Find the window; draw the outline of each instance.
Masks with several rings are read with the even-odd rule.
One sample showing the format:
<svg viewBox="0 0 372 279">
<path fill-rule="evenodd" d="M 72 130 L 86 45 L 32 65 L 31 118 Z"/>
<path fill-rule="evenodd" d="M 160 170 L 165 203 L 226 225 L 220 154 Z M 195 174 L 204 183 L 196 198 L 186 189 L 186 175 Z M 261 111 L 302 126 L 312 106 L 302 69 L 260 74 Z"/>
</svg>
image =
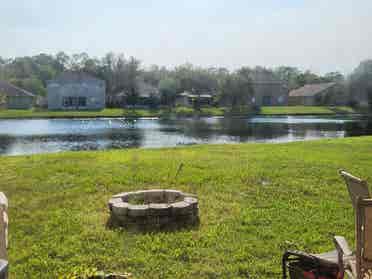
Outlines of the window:
<svg viewBox="0 0 372 279">
<path fill-rule="evenodd" d="M 66 107 L 71 107 L 72 105 L 72 98 L 70 97 L 63 97 L 63 106 Z"/>
<path fill-rule="evenodd" d="M 85 97 L 63 97 L 63 106 L 66 107 L 85 107 L 87 104 L 87 98 Z"/>
<path fill-rule="evenodd" d="M 87 98 L 85 97 L 79 97 L 78 100 L 78 106 L 81 107 L 85 107 L 87 103 Z"/>
<path fill-rule="evenodd" d="M 263 96 L 263 105 L 271 105 L 271 96 Z"/>
</svg>

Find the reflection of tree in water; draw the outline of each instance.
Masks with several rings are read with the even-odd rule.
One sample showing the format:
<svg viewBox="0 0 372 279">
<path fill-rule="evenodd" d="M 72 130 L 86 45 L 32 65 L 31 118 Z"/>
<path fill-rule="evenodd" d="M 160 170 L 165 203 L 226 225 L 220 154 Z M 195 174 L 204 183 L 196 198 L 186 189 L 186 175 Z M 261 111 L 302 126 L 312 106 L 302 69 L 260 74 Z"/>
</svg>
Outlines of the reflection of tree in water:
<svg viewBox="0 0 372 279">
<path fill-rule="evenodd" d="M 15 140 L 15 139 L 11 137 L 4 135 L 6 136 L 0 136 L 0 154 L 6 154 L 9 149 L 12 145 Z"/>
<path fill-rule="evenodd" d="M 208 140 L 220 136 L 228 136 L 236 138 L 238 141 L 243 142 L 253 138 L 258 140 L 263 139 L 270 139 L 286 135 L 288 132 L 288 125 L 280 123 L 252 123 L 248 120 L 244 118 L 200 118 L 198 119 L 179 119 L 175 121 L 163 121 L 161 131 L 164 132 L 171 132 L 198 139 Z"/>
<path fill-rule="evenodd" d="M 57 135 L 23 136 L 19 136 L 15 138 L 4 136 L 0 136 L 0 154 L 6 154 L 13 148 L 20 150 L 24 150 L 26 149 L 33 154 L 32 150 L 42 150 L 51 152 L 66 151 L 92 150 L 111 149 L 119 149 L 133 147 L 138 147 L 142 146 L 144 135 L 144 131 L 139 129 L 109 129 L 103 133 L 93 134 L 73 134 Z"/>
<path fill-rule="evenodd" d="M 302 123 L 264 122 L 255 122 L 245 118 L 201 118 L 199 119 L 188 119 L 168 120 L 161 122 L 161 131 L 167 133 L 174 133 L 191 137 L 196 139 L 211 140 L 219 136 L 230 136 L 232 140 L 242 142 L 258 140 L 258 141 L 267 140 L 273 140 L 287 137 L 297 139 L 332 137 L 344 136 L 345 123 L 326 122 L 320 123 Z"/>
<path fill-rule="evenodd" d="M 120 120 L 124 126 L 131 128 L 133 128 L 135 125 L 137 121 L 137 119 L 133 118 L 125 118 Z"/>
<path fill-rule="evenodd" d="M 301 123 L 289 124 L 289 129 L 290 135 L 294 137 L 299 139 L 314 138 L 321 138 L 327 136 L 332 136 L 336 137 L 344 132 L 345 128 L 345 123 L 334 123 L 330 122 L 328 123 Z"/>
<path fill-rule="evenodd" d="M 132 147 L 141 147 L 143 142 L 144 136 L 145 131 L 143 129 L 135 128 L 125 129 L 125 128 L 120 130 L 116 129 L 113 129 L 109 131 L 105 134 L 105 139 L 109 141 L 109 145 L 104 148 L 117 149 Z"/>
<path fill-rule="evenodd" d="M 372 118 L 366 118 L 359 121 L 351 122 L 347 122 L 345 125 L 345 137 L 361 136 L 366 135 L 372 135 Z"/>
<path fill-rule="evenodd" d="M 240 142 L 244 142 L 250 140 L 259 140 L 272 139 L 287 135 L 288 133 L 288 124 L 284 123 L 258 123 L 252 122 L 248 119 L 236 118 L 225 118 L 220 120 L 220 125 L 224 134 L 231 136 L 238 137 Z"/>
</svg>

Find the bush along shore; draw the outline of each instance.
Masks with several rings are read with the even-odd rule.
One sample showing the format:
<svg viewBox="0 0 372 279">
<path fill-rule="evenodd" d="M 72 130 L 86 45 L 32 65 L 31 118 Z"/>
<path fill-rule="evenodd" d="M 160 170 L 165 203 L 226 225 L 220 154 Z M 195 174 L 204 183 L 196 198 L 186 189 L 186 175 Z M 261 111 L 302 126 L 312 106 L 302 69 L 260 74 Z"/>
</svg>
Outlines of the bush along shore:
<svg viewBox="0 0 372 279">
<path fill-rule="evenodd" d="M 22 119 L 65 118 L 94 118 L 105 117 L 109 118 L 124 117 L 136 118 L 145 117 L 201 117 L 224 116 L 238 116 L 261 115 L 325 115 L 348 114 L 353 114 L 360 113 L 365 114 L 368 112 L 343 106 L 339 107 L 305 106 L 278 106 L 276 107 L 262 107 L 257 110 L 242 109 L 240 110 L 231 110 L 227 108 L 219 107 L 208 107 L 197 110 L 187 107 L 178 107 L 170 109 L 105 109 L 101 111 L 51 111 L 38 109 L 24 110 L 0 110 L 0 119 Z"/>
<path fill-rule="evenodd" d="M 67 274 L 74 270 L 96 269 L 120 274 L 131 273 L 134 278 L 248 278 L 279 278 L 281 270 L 281 256 L 284 250 L 289 248 L 315 252 L 322 252 L 333 249 L 332 235 L 344 235 L 351 244 L 354 240 L 353 210 L 344 183 L 338 176 L 338 169 L 343 168 L 372 182 L 372 164 L 371 155 L 372 137 L 351 138 L 277 144 L 249 144 L 192 146 L 180 148 L 94 152 L 80 152 L 14 157 L 0 157 L 0 188 L 9 198 L 10 237 L 9 254 L 11 278 L 54 278 L 58 275 Z M 172 231 L 137 233 L 121 229 L 113 229 L 106 226 L 110 215 L 107 204 L 113 194 L 154 188 L 159 189 L 174 189 L 198 195 L 200 223 L 197 227 Z"/>
</svg>

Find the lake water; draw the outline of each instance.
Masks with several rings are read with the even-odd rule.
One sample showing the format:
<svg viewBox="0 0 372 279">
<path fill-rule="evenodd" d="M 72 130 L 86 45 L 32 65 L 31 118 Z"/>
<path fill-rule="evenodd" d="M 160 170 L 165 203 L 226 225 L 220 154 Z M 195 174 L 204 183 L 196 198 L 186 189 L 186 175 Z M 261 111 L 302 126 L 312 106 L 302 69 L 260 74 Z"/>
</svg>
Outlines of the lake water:
<svg viewBox="0 0 372 279">
<path fill-rule="evenodd" d="M 31 120 L 0 120 L 0 155 L 16 155 L 80 150 L 91 150 L 120 149 L 136 147 L 150 148 L 171 147 L 194 144 L 209 144 L 255 142 L 269 142 L 273 143 L 326 138 L 334 138 L 364 135 L 372 135 L 372 119 L 361 117 L 310 117 L 286 116 L 268 117 L 259 116 L 247 118 L 220 118 L 216 117 L 193 119 L 140 119 L 136 120 L 116 119 L 65 119 Z"/>
</svg>

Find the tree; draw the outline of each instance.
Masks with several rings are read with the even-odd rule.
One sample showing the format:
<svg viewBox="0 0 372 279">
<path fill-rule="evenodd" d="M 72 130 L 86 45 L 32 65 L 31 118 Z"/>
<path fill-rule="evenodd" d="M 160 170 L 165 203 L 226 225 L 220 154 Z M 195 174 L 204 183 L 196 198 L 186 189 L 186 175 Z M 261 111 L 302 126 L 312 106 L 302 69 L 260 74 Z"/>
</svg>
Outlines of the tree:
<svg viewBox="0 0 372 279">
<path fill-rule="evenodd" d="M 137 89 L 136 83 L 137 78 L 141 73 L 140 66 L 141 62 L 135 58 L 131 56 L 127 64 L 127 70 L 128 74 L 127 79 L 127 84 L 128 88 L 132 95 L 133 94 L 138 94 L 138 92 L 136 92 L 136 87 Z"/>
<path fill-rule="evenodd" d="M 230 106 L 232 110 L 241 109 L 239 108 L 246 107 L 252 105 L 252 98 L 254 94 L 254 91 L 252 86 L 252 82 L 249 76 L 250 69 L 246 68 L 243 68 L 232 74 L 227 77 L 222 87 L 222 94 L 221 98 L 224 103 Z"/>
<path fill-rule="evenodd" d="M 148 68 L 143 70 L 142 75 L 144 82 L 151 84 L 153 86 L 158 87 L 159 85 L 160 80 L 161 80 L 169 76 L 170 74 L 170 72 L 165 68 L 167 67 L 160 67 L 156 65 L 152 65 Z"/>
<path fill-rule="evenodd" d="M 55 57 L 55 63 L 54 67 L 56 68 L 57 72 L 62 72 L 69 68 L 70 62 L 70 58 L 66 53 L 62 52 L 58 52 Z"/>
<path fill-rule="evenodd" d="M 69 62 L 70 62 L 69 68 L 74 71 L 79 71 L 83 70 L 84 66 L 86 62 L 89 58 L 89 56 L 87 53 L 83 52 L 82 53 L 74 54 L 73 53 L 72 57 L 71 57 Z"/>
<path fill-rule="evenodd" d="M 5 73 L 4 69 L 5 63 L 5 59 L 3 59 L 0 55 L 0 79 L 5 79 Z"/>
<path fill-rule="evenodd" d="M 115 86 L 114 77 L 114 72 L 115 54 L 111 52 L 107 54 L 101 59 L 101 66 L 99 72 L 99 76 L 106 81 L 106 88 L 108 95 L 113 95 L 114 93 Z"/>
<path fill-rule="evenodd" d="M 301 73 L 297 76 L 296 81 L 299 87 L 301 87 L 307 84 L 319 83 L 323 82 L 322 81 L 321 77 L 320 77 L 314 73 L 308 70 L 303 73 Z"/>
<path fill-rule="evenodd" d="M 328 82 L 343 82 L 345 79 L 343 75 L 339 72 L 335 71 L 337 72 L 331 72 L 327 73 L 322 77 L 323 81 Z"/>
<path fill-rule="evenodd" d="M 175 104 L 176 95 L 179 89 L 179 83 L 176 79 L 169 77 L 164 79 L 160 80 L 159 85 L 159 91 L 161 95 L 161 103 L 165 105 L 171 106 Z"/>
<path fill-rule="evenodd" d="M 301 73 L 301 72 L 298 68 L 294 67 L 286 66 L 280 66 L 274 70 L 274 74 L 278 77 L 277 78 L 281 80 L 287 84 L 289 90 L 291 90 L 300 87 L 299 83 L 298 82 L 298 77 Z"/>
<path fill-rule="evenodd" d="M 367 95 L 368 103 L 370 112 L 371 110 L 372 112 L 372 87 L 368 87 L 366 91 Z"/>
<path fill-rule="evenodd" d="M 6 104 L 6 100 L 7 98 L 5 93 L 4 95 L 4 93 L 0 91 L 0 108 L 4 106 Z"/>
<path fill-rule="evenodd" d="M 352 73 L 349 78 L 349 96 L 350 102 L 355 103 L 369 103 L 369 89 L 372 88 L 372 60 L 366 60 L 361 62 L 357 68 Z"/>
</svg>

